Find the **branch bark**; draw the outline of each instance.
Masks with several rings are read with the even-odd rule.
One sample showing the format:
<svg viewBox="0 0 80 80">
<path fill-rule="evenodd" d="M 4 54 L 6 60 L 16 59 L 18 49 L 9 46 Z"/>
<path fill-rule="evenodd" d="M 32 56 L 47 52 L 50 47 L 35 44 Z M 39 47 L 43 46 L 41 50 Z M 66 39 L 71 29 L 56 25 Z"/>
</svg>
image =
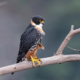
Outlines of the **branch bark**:
<svg viewBox="0 0 80 80">
<path fill-rule="evenodd" d="M 74 61 L 80 61 L 80 55 L 79 54 L 73 55 L 64 55 L 60 54 L 62 55 L 57 55 L 50 57 L 40 59 L 42 60 L 42 64 L 41 62 L 40 66 L 43 66 L 54 64 L 67 62 Z M 0 68 L 0 77 L 2 75 L 9 74 L 9 73 L 23 70 L 33 68 L 31 61 L 23 61 L 23 62 L 16 64 L 11 65 Z M 34 68 L 37 67 L 40 67 L 38 66 L 37 65 L 36 63 Z"/>
<path fill-rule="evenodd" d="M 73 24 L 71 27 L 71 30 L 70 31 L 60 46 L 55 55 L 51 57 L 44 58 L 40 59 L 42 60 L 42 62 L 40 66 L 44 66 L 54 64 L 67 62 L 74 61 L 80 61 L 80 55 L 79 54 L 71 55 L 63 55 L 62 52 L 69 41 L 73 35 L 74 35 L 80 32 L 80 28 L 75 30 L 73 30 L 74 26 Z M 11 65 L 0 68 L 0 77 L 2 75 L 9 74 L 10 73 L 19 71 L 27 69 L 33 68 L 31 61 L 23 61 L 23 62 Z M 39 66 L 37 65 L 36 63 L 34 68 Z"/>
</svg>

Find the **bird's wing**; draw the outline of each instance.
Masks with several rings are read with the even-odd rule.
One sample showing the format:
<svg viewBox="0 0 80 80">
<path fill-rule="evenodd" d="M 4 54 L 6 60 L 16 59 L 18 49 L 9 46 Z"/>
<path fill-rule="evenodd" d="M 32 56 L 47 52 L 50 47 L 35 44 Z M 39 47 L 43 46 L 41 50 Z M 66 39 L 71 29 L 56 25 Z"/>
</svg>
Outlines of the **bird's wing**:
<svg viewBox="0 0 80 80">
<path fill-rule="evenodd" d="M 41 37 L 43 36 L 39 33 L 38 32 L 34 27 L 33 29 L 32 29 L 29 31 L 28 32 L 26 31 L 22 34 L 21 39 L 19 51 L 18 55 L 22 54 L 24 51 L 25 55 L 28 51 L 29 50 L 33 51 L 32 50 L 37 46 L 37 44 L 41 42 Z"/>
</svg>

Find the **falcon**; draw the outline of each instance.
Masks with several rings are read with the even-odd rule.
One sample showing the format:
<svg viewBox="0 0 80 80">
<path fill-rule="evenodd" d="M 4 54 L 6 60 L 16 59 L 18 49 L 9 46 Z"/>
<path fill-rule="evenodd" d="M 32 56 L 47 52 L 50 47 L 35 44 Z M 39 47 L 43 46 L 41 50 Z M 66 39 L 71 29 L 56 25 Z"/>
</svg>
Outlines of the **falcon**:
<svg viewBox="0 0 80 80">
<path fill-rule="evenodd" d="M 42 46 L 41 41 L 44 34 L 45 36 L 45 33 L 42 28 L 43 24 L 44 26 L 45 21 L 43 17 L 41 16 L 36 16 L 32 17 L 32 18 L 29 25 L 25 30 L 23 34 L 21 35 L 20 44 L 18 55 L 16 63 L 22 62 L 24 59 L 24 58 L 28 58 L 26 59 L 30 61 L 31 60 L 32 61 L 32 65 L 34 66 L 34 62 L 37 62 L 39 67 L 40 65 L 41 59 L 39 58 L 37 58 L 36 54 L 38 49 L 41 49 L 39 48 L 44 49 L 43 44 Z"/>
</svg>

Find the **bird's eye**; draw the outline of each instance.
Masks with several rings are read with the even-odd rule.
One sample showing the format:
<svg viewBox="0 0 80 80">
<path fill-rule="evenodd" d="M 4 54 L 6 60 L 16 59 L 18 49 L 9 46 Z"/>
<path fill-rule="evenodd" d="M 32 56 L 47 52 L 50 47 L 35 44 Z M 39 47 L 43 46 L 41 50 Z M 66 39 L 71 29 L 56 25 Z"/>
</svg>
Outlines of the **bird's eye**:
<svg viewBox="0 0 80 80">
<path fill-rule="evenodd" d="M 41 22 L 41 20 L 38 21 Z"/>
</svg>

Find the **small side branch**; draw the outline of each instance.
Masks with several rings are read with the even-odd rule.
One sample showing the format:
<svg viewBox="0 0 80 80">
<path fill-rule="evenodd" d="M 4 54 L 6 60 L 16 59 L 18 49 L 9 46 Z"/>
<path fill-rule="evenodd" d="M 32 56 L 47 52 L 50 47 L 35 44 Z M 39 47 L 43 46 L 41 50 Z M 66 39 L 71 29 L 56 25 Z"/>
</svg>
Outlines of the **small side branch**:
<svg viewBox="0 0 80 80">
<path fill-rule="evenodd" d="M 72 48 L 68 46 L 67 45 L 68 48 L 75 51 L 80 52 L 80 50 Z"/>
<path fill-rule="evenodd" d="M 71 25 L 71 30 L 74 30 L 74 25 Z"/>
<path fill-rule="evenodd" d="M 0 7 L 5 5 L 9 3 L 6 1 L 2 1 L 4 2 L 0 2 Z"/>
<path fill-rule="evenodd" d="M 65 47 L 72 37 L 74 35 L 80 32 L 80 28 L 75 30 L 72 29 L 74 29 L 74 25 L 71 25 L 71 30 L 70 31 L 60 46 L 57 51 L 55 55 L 63 54 L 62 53 Z"/>
</svg>

